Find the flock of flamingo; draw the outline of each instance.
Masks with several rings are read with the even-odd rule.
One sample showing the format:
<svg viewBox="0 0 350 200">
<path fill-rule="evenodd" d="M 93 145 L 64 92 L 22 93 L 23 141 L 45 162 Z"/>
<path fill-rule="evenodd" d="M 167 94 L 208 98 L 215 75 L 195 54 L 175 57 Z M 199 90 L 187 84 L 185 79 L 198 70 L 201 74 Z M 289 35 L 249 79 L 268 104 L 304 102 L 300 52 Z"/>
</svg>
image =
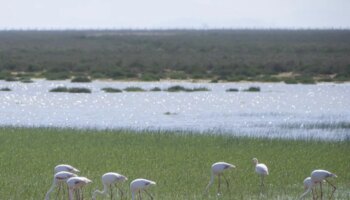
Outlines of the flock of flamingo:
<svg viewBox="0 0 350 200">
<path fill-rule="evenodd" d="M 91 180 L 85 177 L 81 177 L 76 174 L 80 172 L 79 170 L 70 165 L 64 164 L 59 164 L 54 169 L 54 179 L 51 187 L 46 194 L 45 200 L 50 200 L 50 195 L 57 186 L 58 188 L 56 199 L 61 189 L 64 194 L 64 186 L 68 186 L 68 200 L 84 200 L 83 194 L 81 191 L 84 186 L 92 182 Z M 333 189 L 330 198 L 331 200 L 336 189 L 334 185 L 327 180 L 327 178 L 338 177 L 334 174 L 325 170 L 318 169 L 311 172 L 311 176 L 306 178 L 304 181 L 305 192 L 301 195 L 300 199 L 304 199 L 308 193 L 312 192 L 313 200 L 318 200 L 318 195 L 316 189 L 318 183 L 320 187 L 320 196 L 322 200 L 323 196 L 322 187 L 322 183 L 327 182 Z M 121 199 L 123 199 L 124 192 L 122 190 L 118 185 L 128 180 L 127 177 L 118 173 L 113 172 L 109 172 L 102 175 L 103 191 L 95 190 L 92 195 L 92 200 L 96 200 L 97 194 L 103 195 L 107 195 L 109 190 L 111 199 L 113 199 L 113 186 L 119 190 Z M 224 162 L 215 162 L 211 168 L 211 177 L 209 183 L 205 189 L 205 193 L 207 194 L 210 187 L 214 182 L 215 177 L 218 176 L 218 181 L 217 194 L 220 195 L 221 193 L 220 187 L 221 183 L 221 177 L 224 177 L 227 187 L 229 187 L 229 183 L 223 172 L 229 169 L 235 168 L 235 165 Z M 145 189 L 152 185 L 156 185 L 156 182 L 141 178 L 133 180 L 130 184 L 130 189 L 132 197 L 132 200 L 134 200 L 138 197 L 141 200 L 141 192 L 145 192 L 153 200 L 153 196 Z M 269 174 L 267 165 L 259 163 L 257 158 L 253 158 L 253 163 L 255 166 L 255 171 L 261 178 L 261 186 L 264 186 L 264 177 Z"/>
</svg>

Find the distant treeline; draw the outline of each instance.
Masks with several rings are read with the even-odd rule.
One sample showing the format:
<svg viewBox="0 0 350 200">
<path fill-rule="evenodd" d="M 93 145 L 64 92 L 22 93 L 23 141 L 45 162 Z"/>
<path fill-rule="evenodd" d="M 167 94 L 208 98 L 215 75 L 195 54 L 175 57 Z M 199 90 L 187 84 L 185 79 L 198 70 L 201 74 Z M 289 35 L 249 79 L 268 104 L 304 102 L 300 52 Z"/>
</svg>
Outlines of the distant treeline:
<svg viewBox="0 0 350 200">
<path fill-rule="evenodd" d="M 0 31 L 0 78 L 4 79 L 10 76 L 19 76 L 42 77 L 49 79 L 66 79 L 75 76 L 87 76 L 94 78 L 157 80 L 165 78 L 178 79 L 204 79 L 232 81 L 246 80 L 269 81 L 287 80 L 292 81 L 345 81 L 350 80 L 350 30 L 104 30 L 83 30 L 81 31 Z"/>
</svg>

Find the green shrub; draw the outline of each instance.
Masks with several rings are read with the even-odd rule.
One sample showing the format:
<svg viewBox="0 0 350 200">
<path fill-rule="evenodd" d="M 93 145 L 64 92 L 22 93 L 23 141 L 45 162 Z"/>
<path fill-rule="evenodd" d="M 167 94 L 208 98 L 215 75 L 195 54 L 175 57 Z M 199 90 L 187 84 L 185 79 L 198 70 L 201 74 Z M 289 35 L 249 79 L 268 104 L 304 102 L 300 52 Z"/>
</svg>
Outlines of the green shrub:
<svg viewBox="0 0 350 200">
<path fill-rule="evenodd" d="M 174 85 L 176 86 L 172 86 L 166 89 L 166 91 L 171 92 L 176 92 L 189 90 L 184 87 L 179 85 Z"/>
<path fill-rule="evenodd" d="M 29 77 L 24 77 L 20 79 L 20 82 L 25 83 L 33 83 L 33 79 L 32 81 Z"/>
<path fill-rule="evenodd" d="M 50 92 L 68 92 L 68 88 L 66 87 L 58 87 L 51 89 Z"/>
<path fill-rule="evenodd" d="M 87 88 L 75 87 L 71 88 L 69 88 L 68 91 L 70 93 L 91 93 L 91 90 Z"/>
<path fill-rule="evenodd" d="M 150 89 L 150 91 L 155 92 L 162 91 L 161 88 L 157 87 L 153 87 L 155 88 Z"/>
<path fill-rule="evenodd" d="M 227 92 L 236 92 L 240 91 L 236 88 L 230 88 L 225 91 Z"/>
<path fill-rule="evenodd" d="M 199 87 L 198 88 L 194 88 L 190 91 L 196 92 L 205 91 L 209 91 L 211 90 L 205 87 Z"/>
<path fill-rule="evenodd" d="M 144 92 L 145 90 L 139 87 L 130 86 L 132 87 L 128 87 L 124 89 L 124 91 L 129 92 Z"/>
<path fill-rule="evenodd" d="M 108 93 L 119 93 L 123 91 L 117 88 L 107 87 L 106 88 L 102 88 L 102 90 Z"/>
<path fill-rule="evenodd" d="M 253 87 L 248 87 L 250 88 L 244 90 L 242 91 L 251 92 L 260 92 L 260 87 L 251 86 Z"/>
<path fill-rule="evenodd" d="M 79 76 L 81 77 L 76 77 L 71 80 L 71 82 L 91 82 L 91 79 L 87 77 Z"/>
<path fill-rule="evenodd" d="M 7 87 L 2 87 L 4 88 L 0 88 L 0 91 L 11 91 L 11 89 Z"/>
<path fill-rule="evenodd" d="M 294 79 L 288 78 L 290 79 L 286 79 L 285 78 L 284 83 L 289 84 L 297 84 L 298 82 Z"/>
<path fill-rule="evenodd" d="M 49 91 L 52 92 L 61 92 L 76 93 L 91 93 L 91 90 L 87 88 L 73 87 L 74 88 L 60 87 L 56 87 L 58 88 L 54 88 Z"/>
<path fill-rule="evenodd" d="M 70 78 L 70 73 L 68 72 L 47 72 L 49 73 L 45 73 L 44 76 L 47 80 L 65 80 Z"/>
<path fill-rule="evenodd" d="M 13 82 L 18 81 L 18 79 L 14 77 L 10 76 L 10 77 L 5 78 L 5 81 L 9 82 Z"/>
</svg>

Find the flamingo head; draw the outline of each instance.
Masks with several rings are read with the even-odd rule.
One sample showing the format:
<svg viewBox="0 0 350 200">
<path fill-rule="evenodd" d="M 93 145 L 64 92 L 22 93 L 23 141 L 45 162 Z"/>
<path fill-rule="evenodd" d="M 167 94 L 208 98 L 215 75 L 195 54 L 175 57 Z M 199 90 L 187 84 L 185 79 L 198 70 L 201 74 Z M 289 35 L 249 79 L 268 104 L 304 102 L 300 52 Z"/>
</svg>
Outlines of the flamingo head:
<svg viewBox="0 0 350 200">
<path fill-rule="evenodd" d="M 253 158 L 252 161 L 254 165 L 257 165 L 258 163 L 258 159 L 257 158 Z"/>
<path fill-rule="evenodd" d="M 118 177 L 118 181 L 122 181 L 123 182 L 128 180 L 129 179 L 125 176 L 122 175 Z"/>
</svg>

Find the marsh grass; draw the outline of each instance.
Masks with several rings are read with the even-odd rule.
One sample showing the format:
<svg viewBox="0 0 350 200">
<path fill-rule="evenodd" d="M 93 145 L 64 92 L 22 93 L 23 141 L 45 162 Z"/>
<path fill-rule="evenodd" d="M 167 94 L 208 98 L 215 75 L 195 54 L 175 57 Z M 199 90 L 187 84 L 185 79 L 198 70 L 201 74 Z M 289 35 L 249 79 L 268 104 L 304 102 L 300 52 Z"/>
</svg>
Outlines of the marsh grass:
<svg viewBox="0 0 350 200">
<path fill-rule="evenodd" d="M 42 128 L 0 128 L 0 195 L 1 199 L 43 199 L 52 182 L 53 167 L 60 163 L 68 163 L 81 170 L 80 175 L 92 179 L 93 183 L 84 188 L 84 196 L 89 198 L 94 190 L 103 187 L 99 179 L 104 172 L 115 171 L 125 175 L 130 179 L 122 186 L 130 200 L 129 184 L 133 179 L 141 177 L 156 181 L 157 185 L 149 190 L 157 199 L 166 200 L 201 199 L 218 199 L 216 195 L 216 185 L 211 188 L 208 196 L 204 196 L 203 192 L 209 180 L 210 168 L 213 162 L 224 161 L 234 164 L 238 167 L 225 173 L 231 184 L 229 191 L 223 183 L 223 194 L 219 199 L 296 199 L 303 191 L 302 181 L 314 169 L 320 168 L 329 170 L 337 174 L 338 178 L 331 181 L 337 185 L 336 199 L 349 199 L 346 190 L 350 176 L 348 172 L 350 160 L 350 142 L 300 141 L 292 140 L 234 137 L 225 135 L 197 134 L 184 132 L 148 131 L 138 132 L 127 130 L 104 131 Z M 251 161 L 254 156 L 269 166 L 270 174 L 266 179 L 266 185 L 262 194 L 259 185 L 259 179 L 255 173 Z"/>
</svg>

